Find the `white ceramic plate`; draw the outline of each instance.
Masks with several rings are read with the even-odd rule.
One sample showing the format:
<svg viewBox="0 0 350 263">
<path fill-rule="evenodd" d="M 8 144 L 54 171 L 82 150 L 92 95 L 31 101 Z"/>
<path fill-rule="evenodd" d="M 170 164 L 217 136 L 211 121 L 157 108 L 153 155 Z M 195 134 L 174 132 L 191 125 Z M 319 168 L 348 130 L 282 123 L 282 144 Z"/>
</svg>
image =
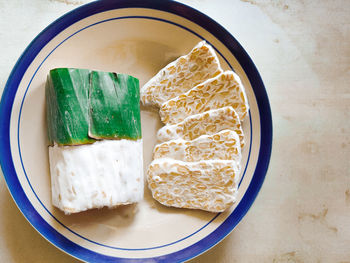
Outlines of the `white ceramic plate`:
<svg viewBox="0 0 350 263">
<path fill-rule="evenodd" d="M 65 15 L 49 26 L 33 40 L 15 66 L 5 88 L 0 107 L 1 126 L 0 135 L 1 146 L 0 151 L 1 164 L 8 187 L 19 208 L 31 224 L 49 241 L 64 251 L 79 259 L 91 262 L 139 262 L 184 261 L 200 254 L 212 247 L 230 233 L 246 213 L 253 202 L 261 186 L 266 173 L 270 156 L 272 139 L 272 123 L 268 99 L 261 79 L 253 63 L 238 42 L 224 29 L 210 18 L 187 6 L 175 2 L 165 1 L 138 0 L 134 1 L 100 1 L 83 6 Z M 111 210 L 106 209 L 90 211 L 74 215 L 66 216 L 51 205 L 50 194 L 50 181 L 46 135 L 44 92 L 44 86 L 47 74 L 50 69 L 58 67 L 69 67 L 86 68 L 125 73 L 139 77 L 141 86 L 160 69 L 168 63 L 179 56 L 187 53 L 203 38 L 215 48 L 224 69 L 232 69 L 239 74 L 245 86 L 250 106 L 250 112 L 244 123 L 244 129 L 247 143 L 243 151 L 242 174 L 239 190 L 238 202 L 228 212 L 216 214 L 205 212 L 163 207 L 151 198 L 150 192 L 146 188 L 144 200 L 137 205 Z M 155 142 L 155 135 L 161 124 L 156 113 L 142 110 L 142 126 L 143 132 L 145 169 L 151 160 L 151 155 Z"/>
</svg>

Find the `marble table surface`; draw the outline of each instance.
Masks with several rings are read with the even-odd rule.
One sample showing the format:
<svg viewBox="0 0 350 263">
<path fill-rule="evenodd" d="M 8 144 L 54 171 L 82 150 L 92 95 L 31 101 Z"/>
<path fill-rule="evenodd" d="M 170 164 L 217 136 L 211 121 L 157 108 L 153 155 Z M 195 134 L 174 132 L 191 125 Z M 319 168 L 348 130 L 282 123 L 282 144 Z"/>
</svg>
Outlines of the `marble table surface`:
<svg viewBox="0 0 350 263">
<path fill-rule="evenodd" d="M 190 262 L 200 262 L 350 262 L 350 51 L 350 1 L 340 0 L 315 1 L 311 0 L 221 0 L 217 1 L 203 0 L 184 0 L 183 2 L 205 13 L 228 29 L 244 47 L 255 63 L 264 81 L 270 100 L 272 110 L 274 130 L 273 152 L 268 173 L 261 191 L 251 209 L 236 229 L 222 243 Z M 51 22 L 68 11 L 89 1 L 69 0 L 11 0 L 0 0 L 0 94 L 3 89 L 11 69 L 22 52 L 32 39 Z M 2 175 L 0 178 L 0 262 L 79 262 L 51 245 L 34 230 L 22 215 L 11 198 Z"/>
</svg>

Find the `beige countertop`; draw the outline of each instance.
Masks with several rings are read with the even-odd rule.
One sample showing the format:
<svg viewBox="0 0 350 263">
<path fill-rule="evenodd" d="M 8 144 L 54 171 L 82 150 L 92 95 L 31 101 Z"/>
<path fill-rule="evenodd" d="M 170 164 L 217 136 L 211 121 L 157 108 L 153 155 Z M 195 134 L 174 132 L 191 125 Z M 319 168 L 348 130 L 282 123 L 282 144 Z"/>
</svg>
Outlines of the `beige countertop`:
<svg viewBox="0 0 350 263">
<path fill-rule="evenodd" d="M 202 0 L 188 0 L 183 2 L 205 13 L 224 26 L 244 47 L 255 63 L 265 84 L 271 104 L 274 129 L 273 150 L 269 169 L 263 187 L 251 209 L 236 229 L 223 241 L 214 248 L 190 262 L 350 262 L 350 69 L 350 1 L 258 0 L 222 0 L 218 1 Z M 61 0 L 6 1 L 0 0 L 0 89 L 1 93 L 10 72 L 19 56 L 32 39 L 53 20 L 87 1 Z M 15 205 L 1 175 L 0 180 L 0 262 L 78 262 L 51 245 L 32 228 Z"/>
</svg>

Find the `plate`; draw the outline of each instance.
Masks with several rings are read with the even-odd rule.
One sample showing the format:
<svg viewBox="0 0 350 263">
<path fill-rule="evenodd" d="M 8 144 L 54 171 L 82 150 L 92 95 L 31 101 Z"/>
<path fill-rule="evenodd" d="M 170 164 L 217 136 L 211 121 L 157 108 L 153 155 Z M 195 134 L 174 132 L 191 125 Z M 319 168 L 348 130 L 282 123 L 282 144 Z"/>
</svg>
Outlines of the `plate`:
<svg viewBox="0 0 350 263">
<path fill-rule="evenodd" d="M 231 232 L 244 216 L 252 204 L 264 180 L 270 157 L 272 141 L 272 121 L 268 98 L 263 83 L 255 66 L 240 44 L 220 25 L 205 15 L 185 5 L 171 1 L 135 0 L 137 1 L 98 1 L 80 7 L 65 15 L 50 25 L 34 39 L 24 52 L 13 69 L 4 90 L 0 106 L 0 117 L 2 121 L 0 133 L 0 156 L 3 173 L 10 192 L 17 205 L 27 219 L 40 234 L 57 247 L 80 260 L 92 262 L 140 262 L 185 261 L 202 253 L 215 245 Z M 138 204 L 111 210 L 107 209 L 95 210 L 73 215 L 67 216 L 51 205 L 50 194 L 50 180 L 46 139 L 44 86 L 48 70 L 57 67 L 70 67 L 87 68 L 131 74 L 139 78 L 141 86 L 164 66 L 179 56 L 188 53 L 200 40 L 205 40 L 213 46 L 217 53 L 224 69 L 232 69 L 240 76 L 245 87 L 250 105 L 250 112 L 243 125 L 247 140 L 243 153 L 242 172 L 237 203 L 227 212 L 215 214 L 207 212 L 163 207 L 152 199 L 149 190 L 145 188 L 145 199 Z M 152 150 L 156 142 L 155 137 L 156 132 L 161 126 L 157 113 L 143 109 L 142 118 L 145 169 L 150 162 Z"/>
</svg>

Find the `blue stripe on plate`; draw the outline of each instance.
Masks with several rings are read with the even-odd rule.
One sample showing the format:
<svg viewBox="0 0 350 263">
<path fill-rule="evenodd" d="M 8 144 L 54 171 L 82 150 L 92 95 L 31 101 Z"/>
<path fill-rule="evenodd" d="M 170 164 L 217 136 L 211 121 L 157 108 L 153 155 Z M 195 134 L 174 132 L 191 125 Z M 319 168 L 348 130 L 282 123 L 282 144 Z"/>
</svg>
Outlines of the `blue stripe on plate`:
<svg viewBox="0 0 350 263">
<path fill-rule="evenodd" d="M 205 15 L 185 5 L 173 1 L 153 0 L 136 0 L 132 1 L 121 0 L 117 1 L 98 1 L 78 8 L 68 13 L 50 25 L 35 38 L 20 57 L 11 73 L 4 90 L 0 106 L 0 112 L 3 122 L 0 128 L 0 161 L 8 187 L 17 205 L 33 227 L 52 243 L 66 252 L 80 259 L 91 262 L 147 262 L 182 261 L 195 257 L 213 246 L 224 238 L 239 222 L 249 209 L 262 185 L 267 170 L 271 152 L 272 142 L 272 121 L 270 108 L 266 92 L 263 83 L 255 66 L 247 54 L 237 41 L 220 25 Z M 38 53 L 53 37 L 72 24 L 88 16 L 105 11 L 121 8 L 137 8 L 147 8 L 160 10 L 181 16 L 199 25 L 217 37 L 232 53 L 237 59 L 246 73 L 251 83 L 258 103 L 261 126 L 261 145 L 257 165 L 251 182 L 241 202 L 221 226 L 205 238 L 189 247 L 177 252 L 159 257 L 146 259 L 135 259 L 119 258 L 102 255 L 84 248 L 72 242 L 60 234 L 47 223 L 36 211 L 27 198 L 18 180 L 13 164 L 10 145 L 9 129 L 12 106 L 18 86 L 27 68 Z"/>
</svg>

